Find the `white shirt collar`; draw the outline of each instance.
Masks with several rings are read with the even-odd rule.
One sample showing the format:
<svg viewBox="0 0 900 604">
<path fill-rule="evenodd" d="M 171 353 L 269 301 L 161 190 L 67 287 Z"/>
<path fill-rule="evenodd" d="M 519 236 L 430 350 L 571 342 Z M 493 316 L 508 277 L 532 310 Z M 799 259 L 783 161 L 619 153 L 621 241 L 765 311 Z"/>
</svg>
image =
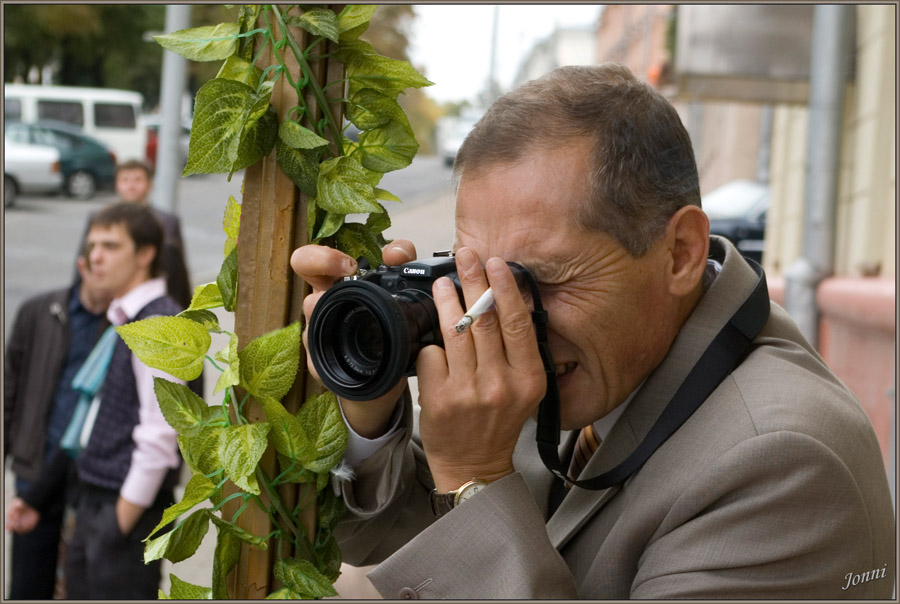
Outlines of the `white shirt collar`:
<svg viewBox="0 0 900 604">
<path fill-rule="evenodd" d="M 132 289 L 124 295 L 112 301 L 107 312 L 107 317 L 113 325 L 121 325 L 132 319 L 150 302 L 166 294 L 167 292 L 165 278 L 159 277 L 144 282 Z"/>
</svg>

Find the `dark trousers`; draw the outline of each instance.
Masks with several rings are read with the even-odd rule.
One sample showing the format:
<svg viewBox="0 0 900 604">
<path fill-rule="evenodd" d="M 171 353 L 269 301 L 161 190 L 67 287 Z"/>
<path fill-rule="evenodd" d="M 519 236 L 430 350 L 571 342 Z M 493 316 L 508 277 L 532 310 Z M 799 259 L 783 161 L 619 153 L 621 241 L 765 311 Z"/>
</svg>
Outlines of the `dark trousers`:
<svg viewBox="0 0 900 604">
<path fill-rule="evenodd" d="M 159 522 L 165 509 L 173 503 L 172 491 L 163 492 L 151 507 L 147 509 L 129 535 L 123 535 L 119 529 L 116 514 L 117 492 L 82 485 L 76 515 L 76 530 L 68 549 L 66 562 L 67 598 L 77 600 L 100 599 L 157 599 L 161 577 L 161 564 L 159 560 L 145 565 L 143 558 L 145 544 L 141 542 Z"/>
<path fill-rule="evenodd" d="M 59 544 L 64 505 L 60 502 L 42 515 L 35 529 L 28 533 L 12 535 L 12 553 L 11 574 L 9 598 L 14 600 L 19 599 L 27 599 L 48 600 L 53 598 L 56 579 Z"/>
</svg>

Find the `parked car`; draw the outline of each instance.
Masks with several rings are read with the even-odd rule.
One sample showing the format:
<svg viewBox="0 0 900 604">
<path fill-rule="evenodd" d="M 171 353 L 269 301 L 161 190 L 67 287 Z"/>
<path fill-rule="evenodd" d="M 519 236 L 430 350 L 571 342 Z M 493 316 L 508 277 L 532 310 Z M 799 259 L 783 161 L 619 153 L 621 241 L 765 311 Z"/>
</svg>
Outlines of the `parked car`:
<svg viewBox="0 0 900 604">
<path fill-rule="evenodd" d="M 19 194 L 59 193 L 62 188 L 63 178 L 60 166 L 60 153 L 56 147 L 23 143 L 11 140 L 6 136 L 4 140 L 4 188 L 3 193 L 4 207 L 12 206 Z"/>
<path fill-rule="evenodd" d="M 160 114 L 145 114 L 143 120 L 147 130 L 146 162 L 151 166 L 155 168 L 157 159 L 158 140 L 162 117 Z M 178 166 L 182 167 L 186 165 L 190 141 L 191 121 L 182 121 L 181 128 L 178 139 Z"/>
<path fill-rule="evenodd" d="M 101 141 L 112 150 L 120 161 L 132 159 L 143 159 L 146 143 L 147 132 L 142 120 L 143 96 L 138 92 L 114 89 L 5 83 L 4 88 L 4 116 L 7 121 L 18 121 L 26 123 L 35 123 L 47 120 L 55 120 L 68 123 L 81 129 L 84 133 Z"/>
<path fill-rule="evenodd" d="M 764 244 L 764 237 L 766 222 L 766 214 L 769 204 L 769 186 L 749 180 L 734 180 L 720 187 L 702 197 L 702 206 L 710 221 L 710 233 L 725 237 L 731 241 L 744 256 L 761 263 Z"/>
<path fill-rule="evenodd" d="M 111 188 L 115 180 L 116 157 L 109 147 L 95 138 L 86 135 L 78 128 L 67 123 L 47 120 L 31 124 L 19 122 L 7 122 L 5 126 L 5 135 L 7 139 L 26 143 L 48 145 L 57 148 L 60 153 L 60 161 L 65 191 L 72 197 L 83 200 L 92 198 L 98 189 Z"/>
</svg>

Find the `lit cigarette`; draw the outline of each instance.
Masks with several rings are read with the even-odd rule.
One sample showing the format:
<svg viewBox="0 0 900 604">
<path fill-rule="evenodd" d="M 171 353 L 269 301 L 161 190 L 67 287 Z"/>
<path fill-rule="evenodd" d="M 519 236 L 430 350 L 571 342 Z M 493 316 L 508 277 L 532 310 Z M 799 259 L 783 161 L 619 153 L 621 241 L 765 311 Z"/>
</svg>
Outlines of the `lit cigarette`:
<svg viewBox="0 0 900 604">
<path fill-rule="evenodd" d="M 463 333 L 483 314 L 492 308 L 494 304 L 494 299 L 492 289 L 488 288 L 464 315 L 455 326 L 457 333 Z"/>
</svg>

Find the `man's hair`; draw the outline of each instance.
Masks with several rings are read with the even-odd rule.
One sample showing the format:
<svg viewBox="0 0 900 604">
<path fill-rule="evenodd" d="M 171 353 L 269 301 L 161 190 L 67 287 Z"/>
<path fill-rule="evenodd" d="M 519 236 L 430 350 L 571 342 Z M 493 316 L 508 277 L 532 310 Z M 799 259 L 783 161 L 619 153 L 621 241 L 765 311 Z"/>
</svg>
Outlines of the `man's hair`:
<svg viewBox="0 0 900 604">
<path fill-rule="evenodd" d="M 533 151 L 557 149 L 573 139 L 584 138 L 592 142 L 589 199 L 576 211 L 576 220 L 582 227 L 603 232 L 613 237 L 634 257 L 642 257 L 662 235 L 669 218 L 684 205 L 700 206 L 699 179 L 690 139 L 673 106 L 649 85 L 636 79 L 626 67 L 611 62 L 594 66 L 570 66 L 558 68 L 543 77 L 529 82 L 498 99 L 475 126 L 459 150 L 454 167 L 456 181 L 467 172 L 479 174 L 497 165 L 514 163 Z"/>
<path fill-rule="evenodd" d="M 147 206 L 126 202 L 117 202 L 106 206 L 92 216 L 89 223 L 88 229 L 96 227 L 109 227 L 119 224 L 123 225 L 134 243 L 136 251 L 147 246 L 153 246 L 156 252 L 150 268 L 150 276 L 155 277 L 159 275 L 160 258 L 163 240 L 163 229 L 153 210 Z"/>
<path fill-rule="evenodd" d="M 144 171 L 149 181 L 152 180 L 154 175 L 153 170 L 147 163 L 136 159 L 131 159 L 121 163 L 116 166 L 116 176 L 123 171 L 140 170 Z"/>
</svg>

